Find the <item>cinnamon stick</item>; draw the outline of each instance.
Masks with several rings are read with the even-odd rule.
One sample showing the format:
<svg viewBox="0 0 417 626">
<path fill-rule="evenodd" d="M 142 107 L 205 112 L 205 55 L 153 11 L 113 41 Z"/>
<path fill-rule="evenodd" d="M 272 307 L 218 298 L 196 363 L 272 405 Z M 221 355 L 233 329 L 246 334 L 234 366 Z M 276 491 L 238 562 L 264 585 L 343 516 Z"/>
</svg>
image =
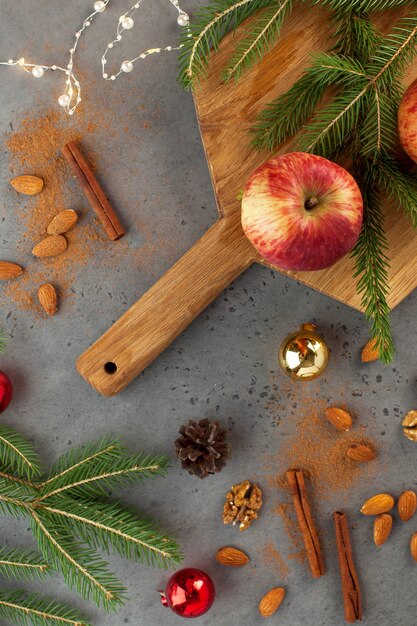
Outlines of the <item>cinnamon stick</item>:
<svg viewBox="0 0 417 626">
<path fill-rule="evenodd" d="M 347 518 L 345 513 L 336 511 L 333 516 L 335 527 L 338 554 L 341 578 L 345 617 L 346 622 L 351 623 L 358 621 L 362 621 L 362 606 L 361 593 L 352 553 Z"/>
<path fill-rule="evenodd" d="M 302 535 L 312 576 L 319 579 L 325 572 L 325 567 L 318 535 L 309 502 L 304 478 L 304 474 L 302 470 L 290 470 L 285 473 L 289 485 L 295 508 L 299 527 Z"/>
<path fill-rule="evenodd" d="M 62 153 L 71 167 L 74 173 L 77 177 L 87 199 L 100 220 L 109 238 L 114 241 L 124 236 L 125 232 L 113 208 L 104 193 L 87 162 L 83 156 L 79 148 L 75 142 L 70 142 L 62 149 Z"/>
</svg>

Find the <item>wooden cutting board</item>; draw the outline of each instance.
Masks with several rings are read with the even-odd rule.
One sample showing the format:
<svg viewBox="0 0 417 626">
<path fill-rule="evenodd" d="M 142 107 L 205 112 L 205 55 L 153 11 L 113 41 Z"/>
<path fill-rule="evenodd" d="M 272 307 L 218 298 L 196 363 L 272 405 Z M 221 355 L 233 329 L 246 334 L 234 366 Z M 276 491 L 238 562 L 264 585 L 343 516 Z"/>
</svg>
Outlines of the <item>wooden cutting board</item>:
<svg viewBox="0 0 417 626">
<path fill-rule="evenodd" d="M 94 344 L 79 359 L 77 365 L 80 374 L 100 393 L 110 396 L 118 393 L 147 366 L 238 276 L 254 262 L 264 262 L 244 236 L 240 222 L 240 201 L 236 198 L 252 171 L 268 157 L 250 148 L 250 128 L 258 112 L 269 102 L 290 87 L 308 64 L 310 52 L 328 50 L 331 45 L 331 29 L 327 14 L 321 9 L 299 4 L 285 26 L 280 40 L 270 53 L 236 84 L 232 82 L 225 84 L 220 81 L 221 69 L 231 54 L 239 34 L 231 34 L 221 44 L 219 53 L 213 57 L 208 78 L 195 95 L 196 110 L 219 210 L 219 219 L 195 245 Z M 402 212 L 386 204 L 386 225 L 392 262 L 389 275 L 390 287 L 389 303 L 393 308 L 417 286 L 417 238 Z M 313 272 L 286 272 L 290 277 L 360 310 L 360 301 L 352 276 L 353 264 L 349 258 L 344 258 L 330 269 Z M 385 14 L 381 26 L 388 28 L 399 14 Z M 290 144 L 282 146 L 280 152 L 291 150 Z M 414 72 L 408 78 L 408 82 L 417 75 L 417 64 Z"/>
</svg>

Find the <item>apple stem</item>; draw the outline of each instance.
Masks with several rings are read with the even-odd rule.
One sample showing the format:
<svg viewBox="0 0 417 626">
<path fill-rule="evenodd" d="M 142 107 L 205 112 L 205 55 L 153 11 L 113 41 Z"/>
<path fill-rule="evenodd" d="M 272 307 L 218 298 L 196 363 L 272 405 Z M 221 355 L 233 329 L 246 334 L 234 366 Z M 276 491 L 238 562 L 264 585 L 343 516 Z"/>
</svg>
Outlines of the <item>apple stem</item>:
<svg viewBox="0 0 417 626">
<path fill-rule="evenodd" d="M 305 206 L 306 211 L 312 210 L 319 202 L 319 201 L 316 196 L 315 198 L 314 196 L 306 200 L 304 207 Z"/>
</svg>

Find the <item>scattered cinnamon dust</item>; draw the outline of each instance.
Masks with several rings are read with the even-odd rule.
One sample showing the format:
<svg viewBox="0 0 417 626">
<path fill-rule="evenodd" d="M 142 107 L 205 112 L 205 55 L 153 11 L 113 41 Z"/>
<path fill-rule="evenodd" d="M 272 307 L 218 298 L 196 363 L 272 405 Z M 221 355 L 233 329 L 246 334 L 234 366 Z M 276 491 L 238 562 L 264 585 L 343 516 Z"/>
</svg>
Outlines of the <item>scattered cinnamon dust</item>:
<svg viewBox="0 0 417 626">
<path fill-rule="evenodd" d="M 153 258 L 161 249 L 175 257 L 175 240 L 166 241 L 150 225 L 135 219 L 130 225 L 130 244 L 136 239 L 140 240 L 140 245 L 130 245 L 127 237 L 115 243 L 109 241 L 95 215 L 89 206 L 60 152 L 63 145 L 71 140 L 80 140 L 104 129 L 110 134 L 111 125 L 96 109 L 89 111 L 87 107 L 77 109 L 76 120 L 70 120 L 54 107 L 41 115 L 31 115 L 19 122 L 18 127 L 9 132 L 5 143 L 9 156 L 10 178 L 22 174 L 33 174 L 42 178 L 45 184 L 44 190 L 36 196 L 30 197 L 12 193 L 12 204 L 6 207 L 6 218 L 12 222 L 15 238 L 15 253 L 12 260 L 24 267 L 25 272 L 20 278 L 1 286 L 5 293 L 20 309 L 32 310 L 42 314 L 36 295 L 40 284 L 50 282 L 56 287 L 63 302 L 67 305 L 74 296 L 74 284 L 80 270 L 95 258 L 100 267 L 120 262 L 125 258 L 139 271 L 145 267 L 151 274 Z M 48 224 L 57 213 L 68 208 L 76 210 L 79 216 L 79 223 L 65 235 L 68 241 L 68 247 L 65 253 L 56 257 L 45 259 L 35 258 L 31 252 L 34 246 L 45 237 Z M 99 159 L 89 150 L 88 159 L 93 168 Z M 122 219 L 128 220 L 127 216 L 121 215 Z M 111 246 L 111 255 L 106 253 Z"/>
<path fill-rule="evenodd" d="M 278 401 L 274 411 L 283 412 L 282 402 L 286 403 L 286 424 L 281 424 L 281 428 L 285 428 L 286 434 L 285 439 L 276 453 L 265 458 L 265 464 L 268 469 L 270 487 L 284 489 L 286 484 L 284 473 L 291 467 L 298 467 L 304 469 L 309 477 L 316 497 L 323 499 L 333 498 L 335 494 L 348 494 L 354 484 L 360 480 L 369 480 L 376 471 L 376 463 L 358 463 L 351 460 L 346 456 L 347 449 L 354 443 L 363 443 L 375 448 L 374 444 L 366 435 L 366 425 L 361 424 L 360 419 L 355 416 L 352 429 L 347 432 L 339 432 L 325 419 L 325 410 L 330 404 L 326 398 L 318 396 L 310 397 L 306 388 L 296 383 L 290 383 L 282 388 L 282 400 Z M 296 407 L 291 411 L 287 411 L 290 406 Z M 343 407 L 351 412 L 350 407 Z M 338 406 L 344 406 L 339 401 Z M 268 409 L 272 409 L 270 402 Z"/>
<path fill-rule="evenodd" d="M 281 554 L 276 548 L 273 542 L 269 542 L 264 548 L 263 559 L 264 564 L 273 568 L 274 572 L 278 577 L 281 580 L 285 579 L 289 572 L 289 568 L 284 558 Z"/>
<path fill-rule="evenodd" d="M 339 398 L 335 398 L 335 405 L 343 407 L 354 416 L 353 428 L 347 432 L 338 431 L 325 419 L 325 409 L 331 405 L 325 386 L 316 382 L 314 394 L 306 385 L 290 382 L 278 383 L 273 379 L 271 386 L 275 393 L 269 400 L 266 408 L 272 419 L 278 435 L 274 453 L 267 453 L 263 459 L 267 482 L 273 495 L 278 501 L 272 512 L 278 517 L 287 534 L 292 550 L 286 554 L 287 564 L 291 559 L 303 563 L 306 558 L 305 551 L 288 490 L 285 473 L 290 468 L 302 468 L 308 475 L 316 509 L 320 511 L 320 502 L 331 499 L 335 507 L 341 506 L 351 496 L 352 490 L 359 481 L 370 481 L 375 473 L 381 469 L 380 462 L 357 463 L 346 457 L 346 452 L 352 443 L 364 443 L 375 449 L 374 443 L 366 436 L 367 424 L 358 416 L 353 415 L 350 407 L 343 403 L 344 389 L 340 390 Z"/>
<path fill-rule="evenodd" d="M 5 285 L 5 294 L 12 299 L 20 308 L 39 310 L 36 300 L 37 287 L 44 282 L 52 282 L 57 288 L 61 297 L 65 298 L 69 296 L 79 267 L 87 263 L 94 252 L 93 243 L 100 243 L 106 241 L 94 217 L 90 215 L 81 195 L 70 180 L 70 174 L 67 166 L 60 154 L 60 149 L 65 142 L 74 138 L 74 128 L 63 120 L 61 111 L 53 109 L 40 116 L 31 116 L 21 121 L 18 128 L 10 132 L 6 144 L 8 151 L 11 177 L 25 173 L 34 174 L 42 178 L 45 184 L 43 192 L 32 198 L 15 194 L 14 205 L 7 208 L 8 217 L 13 217 L 16 234 L 15 259 L 25 268 L 25 272 L 19 280 L 13 281 Z M 31 253 L 32 247 L 46 236 L 46 229 L 49 223 L 56 214 L 67 208 L 74 208 L 80 216 L 79 224 L 65 235 L 68 241 L 68 249 L 64 254 L 48 259 L 36 259 Z M 93 122 L 81 114 L 77 124 L 78 132 L 94 132 L 95 127 Z"/>
</svg>

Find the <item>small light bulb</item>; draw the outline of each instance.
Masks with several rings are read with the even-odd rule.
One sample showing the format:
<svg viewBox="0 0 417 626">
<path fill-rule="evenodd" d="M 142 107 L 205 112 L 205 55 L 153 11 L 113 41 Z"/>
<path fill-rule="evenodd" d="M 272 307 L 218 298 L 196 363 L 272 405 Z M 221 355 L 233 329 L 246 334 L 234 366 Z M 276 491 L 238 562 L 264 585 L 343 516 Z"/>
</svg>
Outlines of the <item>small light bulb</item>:
<svg viewBox="0 0 417 626">
<path fill-rule="evenodd" d="M 187 13 L 183 12 L 182 12 L 178 15 L 177 19 L 177 23 L 181 26 L 187 26 L 189 23 L 190 19 Z"/>
<path fill-rule="evenodd" d="M 105 2 L 102 0 L 97 0 L 94 4 L 94 10 L 97 12 L 102 12 L 105 10 L 106 6 Z"/>
<path fill-rule="evenodd" d="M 129 30 L 133 28 L 134 24 L 134 20 L 130 17 L 124 17 L 121 22 L 122 27 L 126 30 Z"/>
<path fill-rule="evenodd" d="M 43 67 L 39 66 L 35 66 L 32 70 L 32 75 L 36 78 L 40 78 L 44 75 L 44 71 Z"/>
<path fill-rule="evenodd" d="M 70 96 L 67 94 L 63 94 L 58 98 L 58 102 L 61 107 L 65 107 L 69 105 L 70 103 Z"/>
<path fill-rule="evenodd" d="M 124 61 L 121 66 L 122 73 L 123 72 L 128 73 L 132 72 L 133 68 L 133 63 L 130 61 Z"/>
</svg>

